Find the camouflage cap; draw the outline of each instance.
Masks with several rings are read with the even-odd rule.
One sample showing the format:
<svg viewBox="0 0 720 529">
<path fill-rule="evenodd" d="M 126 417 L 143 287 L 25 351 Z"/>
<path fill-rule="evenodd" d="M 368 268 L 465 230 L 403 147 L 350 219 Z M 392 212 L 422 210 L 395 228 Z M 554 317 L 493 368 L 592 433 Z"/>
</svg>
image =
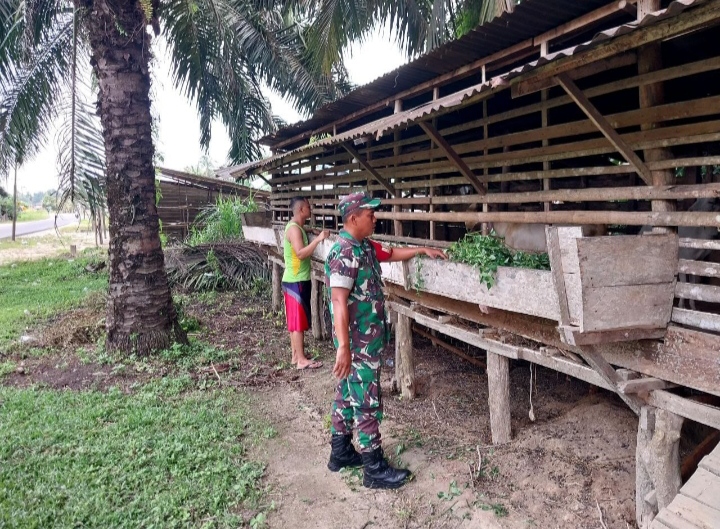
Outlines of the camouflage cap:
<svg viewBox="0 0 720 529">
<path fill-rule="evenodd" d="M 360 209 L 373 209 L 379 207 L 381 203 L 380 199 L 373 198 L 365 192 L 358 192 L 345 196 L 340 202 L 338 208 L 343 220 L 349 215 Z"/>
</svg>

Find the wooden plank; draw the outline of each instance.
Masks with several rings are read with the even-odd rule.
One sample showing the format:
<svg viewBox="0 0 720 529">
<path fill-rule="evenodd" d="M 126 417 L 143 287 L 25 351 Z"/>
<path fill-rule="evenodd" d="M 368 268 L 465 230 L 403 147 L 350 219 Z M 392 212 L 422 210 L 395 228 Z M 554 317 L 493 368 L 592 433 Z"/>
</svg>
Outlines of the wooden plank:
<svg viewBox="0 0 720 529">
<path fill-rule="evenodd" d="M 682 488 L 681 493 L 686 496 L 692 498 L 700 503 L 710 507 L 717 508 L 720 506 L 720 476 L 700 467 L 696 471 Z"/>
<path fill-rule="evenodd" d="M 690 520 L 683 516 L 677 514 L 666 508 L 660 511 L 650 526 L 653 529 L 656 527 L 668 527 L 671 529 L 707 529 L 702 526 L 695 525 L 694 520 Z"/>
<path fill-rule="evenodd" d="M 709 331 L 720 333 L 720 315 L 715 314 L 674 307 L 672 312 L 672 316 L 671 320 L 676 323 Z"/>
<path fill-rule="evenodd" d="M 425 132 L 438 146 L 445 155 L 457 168 L 460 172 L 473 186 L 478 194 L 483 195 L 487 194 L 487 188 L 478 178 L 453 148 L 431 123 L 421 121 L 417 123 Z"/>
<path fill-rule="evenodd" d="M 680 273 L 705 277 L 720 277 L 720 263 L 701 261 L 695 261 L 683 259 L 678 260 L 678 273 Z"/>
<path fill-rule="evenodd" d="M 660 408 L 664 409 L 681 416 L 712 427 L 720 430 L 720 408 L 687 399 L 663 390 L 655 390 L 650 393 L 647 399 L 648 404 Z"/>
<path fill-rule="evenodd" d="M 559 318 L 559 308 L 556 294 L 552 286 L 551 273 L 547 271 L 505 267 L 498 267 L 495 284 L 489 289 L 480 281 L 479 272 L 471 266 L 465 264 L 445 261 L 439 261 L 421 258 L 413 258 L 408 263 L 410 275 L 418 285 L 422 285 L 418 290 L 480 305 L 556 320 Z M 400 263 L 382 263 L 383 277 L 387 282 L 402 285 L 402 272 Z"/>
<path fill-rule="evenodd" d="M 258 244 L 269 246 L 276 247 L 277 243 L 276 236 L 273 228 L 262 227 L 242 226 L 244 239 Z"/>
<path fill-rule="evenodd" d="M 613 387 L 616 392 L 620 379 L 613 368 L 596 348 L 598 346 L 590 345 L 579 347 L 578 353 L 609 385 Z M 618 393 L 621 399 L 638 415 L 643 404 L 641 400 L 634 396 Z"/>
<path fill-rule="evenodd" d="M 675 289 L 675 295 L 680 298 L 715 303 L 720 303 L 720 287 L 709 285 L 697 284 L 693 283 L 677 282 Z"/>
<path fill-rule="evenodd" d="M 720 449 L 716 448 L 715 450 L 703 458 L 700 463 L 699 467 L 713 474 L 720 479 Z"/>
<path fill-rule="evenodd" d="M 618 384 L 618 390 L 624 394 L 634 394 L 647 393 L 653 390 L 666 389 L 677 386 L 676 385 L 663 380 L 650 377 L 642 378 L 625 381 L 620 381 Z"/>
<path fill-rule="evenodd" d="M 677 272 L 678 248 L 678 239 L 676 235 L 648 235 L 638 236 L 613 236 L 582 238 L 576 240 L 580 272 L 584 288 L 665 283 L 673 282 Z"/>
<path fill-rule="evenodd" d="M 662 339 L 665 335 L 666 329 L 653 329 L 631 328 L 629 329 L 623 329 L 608 331 L 573 332 L 573 336 L 572 340 L 576 346 L 604 344 L 616 342 L 625 342 L 641 340 Z"/>
<path fill-rule="evenodd" d="M 720 240 L 705 240 L 686 238 L 680 238 L 679 243 L 680 247 L 685 248 L 701 249 L 716 250 L 720 250 Z"/>
<path fill-rule="evenodd" d="M 546 230 L 547 246 L 551 269 L 553 284 L 559 302 L 560 320 L 561 325 L 565 326 L 570 325 L 570 312 L 566 293 L 567 289 L 565 284 L 559 238 L 558 229 L 548 226 Z"/>
<path fill-rule="evenodd" d="M 606 287 L 588 288 L 583 287 L 583 312 L 582 331 L 595 331 L 640 328 L 665 328 L 671 317 L 674 283 L 663 284 L 611 286 Z"/>
<path fill-rule="evenodd" d="M 613 211 L 572 211 L 504 212 L 460 212 L 446 213 L 406 212 L 398 213 L 380 212 L 376 213 L 377 219 L 430 221 L 466 223 L 499 222 L 533 223 L 546 224 L 571 224 L 575 225 L 590 224 L 618 224 L 640 226 L 646 225 L 659 226 L 715 226 L 720 227 L 720 215 L 716 213 L 700 212 L 635 212 Z"/>
<path fill-rule="evenodd" d="M 652 174 L 645 164 L 615 130 L 582 92 L 567 74 L 563 73 L 556 76 L 558 82 L 581 109 L 618 151 L 636 170 L 646 184 L 652 185 Z"/>
<path fill-rule="evenodd" d="M 720 525 L 720 510 L 710 507 L 680 493 L 668 506 L 667 510 L 677 515 L 681 518 L 697 527 L 704 529 L 717 529 Z"/>
<path fill-rule="evenodd" d="M 396 191 L 389 182 L 374 169 L 366 159 L 364 159 L 356 149 L 348 143 L 343 143 L 342 146 L 365 170 L 371 174 L 373 178 L 389 192 L 392 196 L 396 196 Z"/>
</svg>

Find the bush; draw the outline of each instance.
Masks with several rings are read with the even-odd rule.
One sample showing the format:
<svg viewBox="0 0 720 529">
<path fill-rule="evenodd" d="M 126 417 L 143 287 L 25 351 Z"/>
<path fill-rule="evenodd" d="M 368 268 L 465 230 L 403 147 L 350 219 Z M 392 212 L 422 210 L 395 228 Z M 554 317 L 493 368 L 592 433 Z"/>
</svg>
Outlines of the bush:
<svg viewBox="0 0 720 529">
<path fill-rule="evenodd" d="M 215 205 L 204 209 L 195 219 L 188 242 L 191 246 L 242 238 L 242 226 L 240 214 L 259 210 L 252 196 L 244 199 L 237 197 L 224 198 L 219 195 Z"/>
</svg>

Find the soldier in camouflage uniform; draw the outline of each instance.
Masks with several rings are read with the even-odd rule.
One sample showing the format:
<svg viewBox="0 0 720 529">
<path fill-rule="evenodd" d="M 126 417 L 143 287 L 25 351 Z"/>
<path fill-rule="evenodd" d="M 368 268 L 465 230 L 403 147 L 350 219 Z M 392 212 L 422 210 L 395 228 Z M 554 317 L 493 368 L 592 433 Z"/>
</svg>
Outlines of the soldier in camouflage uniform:
<svg viewBox="0 0 720 529">
<path fill-rule="evenodd" d="M 364 486 L 372 488 L 396 488 L 402 486 L 410 475 L 410 471 L 391 467 L 384 458 L 381 446 L 379 427 L 383 414 L 380 386 L 380 356 L 389 341 L 389 328 L 386 319 L 380 261 L 405 261 L 418 254 L 446 258 L 442 251 L 429 248 L 384 248 L 367 238 L 373 233 L 375 225 L 374 209 L 380 205 L 380 199 L 373 199 L 365 193 L 354 193 L 344 198 L 338 206 L 345 226 L 327 257 L 325 268 L 331 299 L 330 307 L 333 320 L 333 337 L 337 353 L 333 374 L 340 379 L 332 409 L 331 445 L 332 449 L 328 468 L 333 472 L 349 466 L 364 466 Z M 352 446 L 352 428 L 357 428 L 361 457 Z"/>
</svg>

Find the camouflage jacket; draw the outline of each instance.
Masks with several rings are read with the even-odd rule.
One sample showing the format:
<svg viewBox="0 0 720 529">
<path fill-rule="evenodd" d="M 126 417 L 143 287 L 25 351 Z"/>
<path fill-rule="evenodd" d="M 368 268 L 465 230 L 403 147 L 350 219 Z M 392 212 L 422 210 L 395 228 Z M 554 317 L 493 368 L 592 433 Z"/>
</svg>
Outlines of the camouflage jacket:
<svg viewBox="0 0 720 529">
<path fill-rule="evenodd" d="M 354 367 L 378 368 L 380 363 L 380 354 L 389 340 L 389 330 L 385 316 L 383 285 L 380 265 L 374 248 L 367 239 L 357 241 L 343 229 L 337 241 L 328 254 L 325 264 L 326 279 L 330 298 L 333 287 L 348 288 L 350 292 L 348 299 L 350 349 Z M 333 337 L 336 348 L 338 341 L 333 324 Z M 332 302 L 329 301 L 330 310 L 332 316 Z"/>
</svg>

